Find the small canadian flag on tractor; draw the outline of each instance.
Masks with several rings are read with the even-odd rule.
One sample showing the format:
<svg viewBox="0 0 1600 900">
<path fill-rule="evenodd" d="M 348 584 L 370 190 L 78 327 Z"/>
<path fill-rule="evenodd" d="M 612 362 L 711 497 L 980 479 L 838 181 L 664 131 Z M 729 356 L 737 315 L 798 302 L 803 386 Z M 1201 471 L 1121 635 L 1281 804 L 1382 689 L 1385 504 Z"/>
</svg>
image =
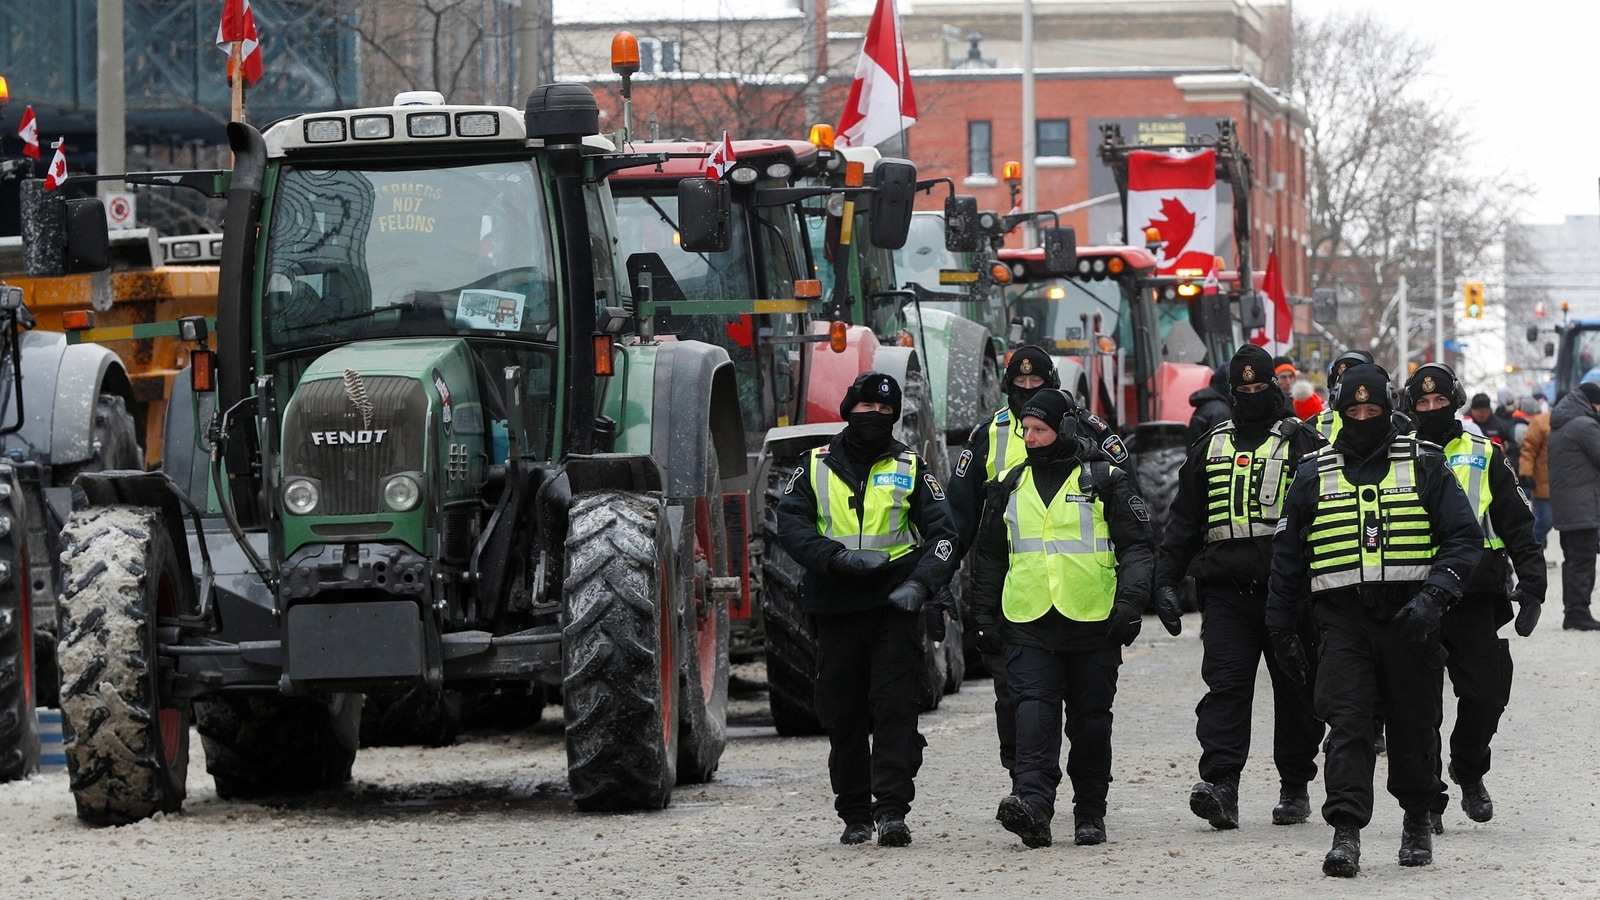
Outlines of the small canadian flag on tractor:
<svg viewBox="0 0 1600 900">
<path fill-rule="evenodd" d="M 56 189 L 67 177 L 67 164 L 64 152 L 64 136 L 52 144 L 55 153 L 49 165 L 43 187 L 47 191 Z"/>
<path fill-rule="evenodd" d="M 246 84 L 253 85 L 263 76 L 263 63 L 258 31 L 249 0 L 226 0 L 215 43 L 222 51 L 230 55 L 230 81 L 233 74 L 231 64 L 234 44 L 239 44 L 240 67 Z"/>
<path fill-rule="evenodd" d="M 39 160 L 42 156 L 39 142 L 37 121 L 32 106 L 28 105 L 25 109 L 19 128 L 19 134 L 24 144 L 22 152 L 26 156 L 34 160 Z"/>
<path fill-rule="evenodd" d="M 725 129 L 720 143 L 713 150 L 707 160 L 705 176 L 713 181 L 721 181 L 734 165 L 737 159 L 727 132 Z"/>
</svg>

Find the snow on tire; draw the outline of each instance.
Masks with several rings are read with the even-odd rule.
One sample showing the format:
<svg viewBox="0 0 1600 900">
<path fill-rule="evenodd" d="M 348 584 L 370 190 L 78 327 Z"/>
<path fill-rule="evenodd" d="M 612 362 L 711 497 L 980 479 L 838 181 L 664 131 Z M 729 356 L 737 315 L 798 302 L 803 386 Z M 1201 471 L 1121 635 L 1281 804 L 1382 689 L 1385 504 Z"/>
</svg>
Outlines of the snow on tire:
<svg viewBox="0 0 1600 900">
<path fill-rule="evenodd" d="M 114 506 L 74 511 L 62 533 L 61 635 L 58 650 L 64 747 L 70 782 L 79 818 L 94 825 L 118 825 L 181 809 L 186 789 L 190 709 L 184 704 L 163 705 L 158 684 L 157 616 L 178 616 L 184 587 L 172 541 L 155 509 Z"/>
<path fill-rule="evenodd" d="M 563 694 L 570 787 L 577 807 L 586 810 L 646 809 L 666 807 L 675 781 L 678 750 L 678 673 L 676 665 L 677 611 L 672 595 L 673 572 L 665 504 L 660 494 L 604 491 L 577 495 L 570 510 L 565 552 L 563 647 Z"/>
</svg>

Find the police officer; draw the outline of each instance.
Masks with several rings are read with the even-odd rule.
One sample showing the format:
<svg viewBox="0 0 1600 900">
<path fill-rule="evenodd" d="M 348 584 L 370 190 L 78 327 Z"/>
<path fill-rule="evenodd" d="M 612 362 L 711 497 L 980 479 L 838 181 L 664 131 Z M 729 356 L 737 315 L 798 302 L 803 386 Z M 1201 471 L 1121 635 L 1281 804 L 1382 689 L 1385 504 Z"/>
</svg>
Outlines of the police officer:
<svg viewBox="0 0 1600 900">
<path fill-rule="evenodd" d="M 1122 649 L 1138 637 L 1155 555 L 1147 508 L 1122 471 L 1099 457 L 1092 444 L 1078 436 L 1072 400 L 1057 389 L 1037 393 L 1021 411 L 1028 458 L 988 488 L 974 556 L 973 610 L 983 634 L 1004 636 L 1004 666 L 1016 703 L 1014 792 L 1001 802 L 996 817 L 1029 847 L 1050 846 L 1056 791 L 1062 776 L 1060 761 L 1064 704 L 1070 749 L 1066 771 L 1073 784 L 1074 842 L 1083 845 L 1104 843 L 1106 800 L 1111 773 L 1112 706 Z"/>
<path fill-rule="evenodd" d="M 954 532 L 941 485 L 919 457 L 891 435 L 901 410 L 901 388 L 891 375 L 867 371 L 850 386 L 839 410 L 848 425 L 826 446 L 810 451 L 790 478 L 777 507 L 777 533 L 782 546 L 806 571 L 802 603 L 814 626 L 817 642 L 817 708 L 830 737 L 829 773 L 837 812 L 846 825 L 840 842 L 860 845 L 876 834 L 880 846 L 905 846 L 912 841 L 905 819 L 914 796 L 914 781 L 926 742 L 917 730 L 917 676 L 922 665 L 921 606 L 948 581 L 955 561 Z"/>
<path fill-rule="evenodd" d="M 1462 788 L 1461 808 L 1475 822 L 1487 822 L 1493 817 L 1493 803 L 1482 782 L 1490 764 L 1490 743 L 1510 696 L 1513 666 L 1507 641 L 1497 636 L 1497 629 L 1512 620 L 1511 601 L 1519 603 L 1515 631 L 1526 638 L 1538 622 L 1547 584 L 1543 553 L 1533 535 L 1533 513 L 1505 454 L 1489 437 L 1467 434 L 1458 415 L 1466 395 L 1452 368 L 1437 362 L 1420 365 L 1405 385 L 1417 425 L 1417 437 L 1441 447 L 1480 522 L 1485 537 L 1483 554 L 1468 583 L 1463 598 L 1441 620 L 1440 643 L 1447 652 L 1447 668 L 1458 702 L 1456 721 L 1450 737 L 1450 777 Z M 1434 833 L 1443 833 L 1441 816 L 1449 797 L 1441 793 L 1432 807 Z M 1517 577 L 1517 587 L 1508 594 L 1508 557 Z"/>
<path fill-rule="evenodd" d="M 1372 704 L 1381 701 L 1388 714 L 1388 788 L 1404 810 L 1399 861 L 1402 866 L 1429 865 L 1432 860 L 1429 810 L 1444 786 L 1438 776 L 1443 656 L 1439 634 L 1441 617 L 1460 597 L 1483 549 L 1476 515 L 1438 449 L 1396 431 L 1386 370 L 1363 363 L 1346 369 L 1330 399 L 1343 418 L 1334 442 L 1299 464 L 1274 541 L 1265 623 L 1280 666 L 1294 677 L 1306 677 L 1307 650 L 1295 631 L 1307 592 L 1321 640 L 1314 692 L 1317 712 L 1331 730 L 1326 754 L 1324 819 L 1335 828 L 1333 844 L 1322 865 L 1326 876 L 1352 877 L 1359 871 L 1360 831 L 1372 819 L 1375 754 L 1370 737 Z"/>
<path fill-rule="evenodd" d="M 1177 584 L 1188 574 L 1194 576 L 1203 616 L 1201 673 L 1209 690 L 1196 709 L 1196 734 L 1201 746 L 1200 779 L 1190 794 L 1190 809 L 1217 829 L 1238 828 L 1238 783 L 1249 753 L 1252 704 L 1258 667 L 1264 654 L 1274 695 L 1274 759 L 1280 778 L 1280 799 L 1271 816 L 1275 825 L 1304 823 L 1310 814 L 1308 785 L 1318 771 L 1315 760 L 1324 728 L 1313 712 L 1312 697 L 1304 679 L 1294 682 L 1276 662 L 1265 628 L 1265 608 L 1273 535 L 1297 461 L 1320 446 L 1317 436 L 1294 417 L 1273 379 L 1272 357 L 1258 345 L 1245 344 L 1231 357 L 1227 377 L 1234 414 L 1193 444 L 1179 476 L 1178 488 L 1155 573 L 1157 612 L 1171 633 L 1181 630 Z M 1309 617 L 1302 617 L 1297 628 L 1309 640 Z"/>
<path fill-rule="evenodd" d="M 1360 349 L 1349 349 L 1337 356 L 1330 365 L 1327 377 L 1327 387 L 1330 392 L 1336 387 L 1345 371 L 1352 366 L 1362 364 L 1372 364 L 1375 360 L 1370 352 Z M 1320 436 L 1324 444 L 1332 443 L 1337 434 L 1341 420 L 1339 415 L 1330 403 L 1329 407 L 1306 421 L 1306 425 Z"/>
<path fill-rule="evenodd" d="M 1036 345 L 1024 345 L 1014 350 L 1006 366 L 1003 389 L 1008 404 L 973 430 L 949 477 L 949 501 L 958 536 L 958 555 L 964 558 L 974 542 L 984 504 L 985 484 L 1002 479 L 1008 471 L 1028 458 L 1020 417 L 1024 405 L 1040 391 L 1059 389 L 1059 376 L 1050 354 Z M 1004 668 L 999 636 L 991 632 L 974 634 L 970 639 L 992 677 L 996 696 L 995 710 L 1001 760 L 1008 773 L 1013 771 L 1015 745 L 1014 704 Z M 1104 420 L 1082 409 L 1066 394 L 1080 435 L 1092 441 L 1114 463 L 1126 462 L 1128 455 L 1125 446 Z"/>
</svg>

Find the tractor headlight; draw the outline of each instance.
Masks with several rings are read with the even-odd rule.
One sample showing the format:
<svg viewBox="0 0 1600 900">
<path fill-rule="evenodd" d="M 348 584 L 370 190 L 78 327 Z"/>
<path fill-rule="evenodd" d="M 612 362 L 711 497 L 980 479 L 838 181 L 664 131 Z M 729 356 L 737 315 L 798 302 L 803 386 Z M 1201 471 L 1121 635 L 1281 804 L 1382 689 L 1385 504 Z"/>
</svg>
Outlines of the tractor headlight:
<svg viewBox="0 0 1600 900">
<path fill-rule="evenodd" d="M 406 512 L 415 508 L 421 500 L 421 485 L 416 478 L 408 474 L 401 474 L 390 477 L 383 485 L 382 494 L 384 503 L 394 512 Z"/>
<path fill-rule="evenodd" d="M 291 513 L 297 515 L 308 515 L 315 511 L 320 501 L 320 488 L 315 480 L 302 477 L 296 477 L 289 480 L 285 485 L 283 491 L 283 498 L 286 509 Z"/>
</svg>

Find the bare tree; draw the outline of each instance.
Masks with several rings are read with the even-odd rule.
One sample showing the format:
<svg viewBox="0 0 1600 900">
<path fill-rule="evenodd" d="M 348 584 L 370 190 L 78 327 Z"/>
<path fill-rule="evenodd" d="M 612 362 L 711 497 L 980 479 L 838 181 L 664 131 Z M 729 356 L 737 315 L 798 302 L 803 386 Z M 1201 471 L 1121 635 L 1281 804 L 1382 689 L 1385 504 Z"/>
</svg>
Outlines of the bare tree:
<svg viewBox="0 0 1600 900">
<path fill-rule="evenodd" d="M 1310 271 L 1313 285 L 1340 289 L 1339 337 L 1348 345 L 1371 349 L 1380 360 L 1394 360 L 1398 334 L 1390 302 L 1401 274 L 1407 278 L 1415 310 L 1433 296 L 1435 232 L 1443 234 L 1446 309 L 1454 315 L 1457 278 L 1486 268 L 1502 248 L 1521 187 L 1507 174 L 1486 177 L 1468 168 L 1467 153 L 1472 143 L 1464 122 L 1445 97 L 1423 91 L 1434 51 L 1428 43 L 1384 24 L 1370 13 L 1332 14 L 1320 19 L 1295 18 L 1294 90 L 1313 120 L 1307 135 L 1311 246 Z M 1426 341 L 1411 338 L 1413 352 Z"/>
<path fill-rule="evenodd" d="M 515 72 L 513 44 L 516 36 L 515 12 L 508 0 L 306 0 L 329 18 L 345 23 L 358 44 L 361 104 L 387 104 L 396 92 L 407 90 L 436 90 L 450 103 L 511 103 Z"/>
</svg>

